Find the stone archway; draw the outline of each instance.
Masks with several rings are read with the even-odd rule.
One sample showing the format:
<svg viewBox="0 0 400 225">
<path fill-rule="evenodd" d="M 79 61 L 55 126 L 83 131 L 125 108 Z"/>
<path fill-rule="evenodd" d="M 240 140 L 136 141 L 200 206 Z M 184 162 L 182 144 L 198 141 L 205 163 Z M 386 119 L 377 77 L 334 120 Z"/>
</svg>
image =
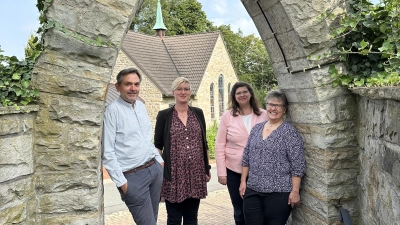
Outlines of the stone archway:
<svg viewBox="0 0 400 225">
<path fill-rule="evenodd" d="M 35 212 L 31 219 L 36 224 L 103 224 L 103 192 L 101 178 L 100 136 L 106 90 L 122 39 L 129 24 L 143 0 L 86 0 L 72 0 L 66 1 L 54 0 L 45 15 L 49 21 L 58 21 L 60 26 L 50 29 L 44 34 L 45 50 L 39 58 L 35 67 L 33 82 L 41 90 L 40 107 L 34 126 L 35 133 L 34 150 L 35 163 L 34 170 L 36 198 L 31 202 Z M 357 147 L 355 137 L 355 110 L 349 106 L 355 100 L 345 88 L 332 88 L 325 84 L 331 82 L 325 66 L 315 70 L 302 70 L 309 67 L 308 54 L 327 51 L 332 45 L 328 39 L 328 23 L 315 24 L 315 17 L 334 3 L 329 1 L 310 0 L 306 1 L 255 0 L 242 0 L 242 1 L 256 25 L 270 55 L 280 88 L 286 92 L 289 98 L 291 119 L 305 138 L 308 171 L 303 183 L 302 196 L 303 205 L 294 211 L 292 224 L 339 224 L 339 212 L 334 205 L 343 205 L 350 209 L 352 216 L 358 217 L 356 176 L 358 172 L 357 157 Z M 301 71 L 292 75 L 287 71 Z"/>
</svg>

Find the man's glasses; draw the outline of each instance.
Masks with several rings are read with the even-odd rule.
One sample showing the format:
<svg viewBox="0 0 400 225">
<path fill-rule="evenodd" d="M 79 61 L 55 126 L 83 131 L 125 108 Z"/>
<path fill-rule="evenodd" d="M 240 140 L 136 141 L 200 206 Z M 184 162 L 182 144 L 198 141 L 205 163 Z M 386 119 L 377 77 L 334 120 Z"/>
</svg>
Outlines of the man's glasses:
<svg viewBox="0 0 400 225">
<path fill-rule="evenodd" d="M 279 104 L 267 103 L 266 106 L 267 104 L 267 108 L 271 108 L 275 107 L 275 108 L 280 110 L 280 108 L 281 110 L 284 105 L 283 104 Z"/>
</svg>

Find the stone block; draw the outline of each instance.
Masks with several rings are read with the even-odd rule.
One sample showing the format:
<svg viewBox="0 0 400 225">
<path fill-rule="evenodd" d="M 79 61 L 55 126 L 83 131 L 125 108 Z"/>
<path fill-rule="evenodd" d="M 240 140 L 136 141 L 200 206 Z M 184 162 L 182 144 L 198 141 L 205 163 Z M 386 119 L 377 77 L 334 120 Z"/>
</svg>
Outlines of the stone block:
<svg viewBox="0 0 400 225">
<path fill-rule="evenodd" d="M 302 89 L 282 89 L 285 93 L 290 103 L 295 102 L 304 102 L 302 103 L 308 102 L 312 103 L 313 102 L 317 102 L 324 101 L 349 94 L 349 93 L 348 89 L 344 88 L 333 88 L 330 86 L 321 86 L 321 87 Z M 292 75 L 295 76 L 297 75 Z"/>
<path fill-rule="evenodd" d="M 99 211 L 100 206 L 99 199 L 100 197 L 96 187 L 96 189 L 84 189 L 76 189 L 68 190 L 63 192 L 47 194 L 37 196 L 39 202 L 38 213 L 54 214 L 73 213 L 86 213 L 95 211 Z"/>
<path fill-rule="evenodd" d="M 85 98 L 97 101 L 102 101 L 106 98 L 104 94 L 106 91 L 108 83 L 90 79 L 84 78 L 78 76 L 63 74 L 57 74 L 52 70 L 43 70 L 40 68 L 35 68 L 35 74 L 37 74 L 34 79 L 35 85 L 39 90 L 44 92 L 57 94 L 67 96 L 81 98 Z"/>
<path fill-rule="evenodd" d="M 28 135 L 11 136 L 7 136 L 0 138 L 0 183 L 23 175 L 27 175 L 33 173 L 33 152 L 32 148 L 33 144 L 32 135 Z"/>
<path fill-rule="evenodd" d="M 104 224 L 104 222 L 100 213 L 92 212 L 94 213 L 86 213 L 84 216 L 80 215 L 45 215 L 41 216 L 41 224 L 60 224 L 81 225 L 91 225 Z"/>
<path fill-rule="evenodd" d="M 41 54 L 46 54 L 46 51 L 51 50 L 60 54 L 68 55 L 70 57 L 75 57 L 76 61 L 82 61 L 96 65 L 100 67 L 107 68 L 111 68 L 115 62 L 118 53 L 116 49 L 110 47 L 96 46 L 90 45 L 78 40 L 74 37 L 65 35 L 64 33 L 53 28 L 47 31 L 44 35 L 44 46 L 47 50 Z M 41 57 L 38 58 L 38 64 L 41 60 Z M 55 65 L 55 69 L 57 69 Z"/>
<path fill-rule="evenodd" d="M 357 114 L 357 108 L 356 99 L 354 95 L 342 95 L 344 96 L 337 97 L 336 100 L 336 112 L 338 121 L 349 120 L 353 120 L 356 118 Z"/>
<path fill-rule="evenodd" d="M 357 146 L 356 133 L 356 127 L 354 121 L 344 121 L 342 122 L 311 126 L 310 125 L 311 133 L 311 141 L 309 144 L 314 147 L 321 149 L 335 148 L 344 148 L 355 147 Z"/>
<path fill-rule="evenodd" d="M 57 76 L 67 76 L 83 78 L 90 80 L 99 81 L 109 83 L 111 74 L 111 67 L 102 67 L 98 65 L 85 61 L 76 60 L 75 55 L 67 55 L 48 49 L 46 49 L 41 55 L 39 60 L 36 64 L 33 73 L 37 74 L 39 70 L 43 73 L 44 72 L 47 74 Z M 57 66 L 57 70 L 54 70 L 54 66 Z"/>
<path fill-rule="evenodd" d="M 269 56 L 273 56 L 275 57 L 270 57 L 270 61 L 274 64 L 280 62 L 284 62 L 284 58 L 278 44 L 277 43 L 275 39 L 275 38 L 272 37 L 264 40 L 263 41 Z M 287 73 L 287 70 L 284 71 Z M 279 84 L 279 81 L 278 82 Z"/>
<path fill-rule="evenodd" d="M 400 101 L 400 90 L 399 86 L 396 86 L 392 87 L 358 87 L 350 89 L 352 92 L 361 96 L 364 96 L 370 99 L 391 100 L 393 100 Z"/>
<path fill-rule="evenodd" d="M 287 90 L 290 89 L 304 89 L 320 87 L 325 87 L 331 85 L 333 80 L 328 72 L 328 67 L 321 67 L 320 69 L 310 70 L 303 72 L 292 74 L 288 73 L 284 68 L 278 68 L 284 66 L 283 60 L 277 60 L 273 65 L 275 74 L 279 84 L 279 88 Z M 342 68 L 340 67 L 344 65 L 337 63 L 336 67 Z M 268 50 L 268 45 L 266 45 L 266 46 Z M 325 93 L 328 94 L 330 93 Z"/>
<path fill-rule="evenodd" d="M 295 74 L 300 73 L 304 72 L 305 69 L 310 67 L 309 62 L 309 60 L 305 57 L 302 58 L 289 60 L 288 59 L 288 63 L 290 70 L 293 75 L 297 75 Z"/>
<path fill-rule="evenodd" d="M 298 36 L 298 32 L 294 30 L 290 30 L 284 33 L 280 33 L 276 35 L 281 47 L 284 54 L 285 54 L 286 60 L 292 60 L 304 58 L 308 58 L 304 51 L 303 46 Z M 291 68 L 294 70 L 303 69 L 301 68 Z"/>
<path fill-rule="evenodd" d="M 327 219 L 317 213 L 313 211 L 313 206 L 310 207 L 303 205 L 302 206 L 295 209 L 292 213 L 292 220 L 289 225 L 303 225 L 308 224 L 312 225 L 316 224 L 321 225 L 332 225 L 327 220 Z"/>
<path fill-rule="evenodd" d="M 260 9 L 257 3 L 253 0 L 241 0 L 244 6 L 251 17 L 252 17 L 261 13 Z M 279 4 L 280 1 L 278 0 L 271 0 L 269 1 L 258 1 L 258 2 L 263 10 L 267 9 L 276 4 Z"/>
<path fill-rule="evenodd" d="M 96 151 L 76 151 L 73 149 L 64 149 L 58 149 L 51 151 L 40 153 L 36 153 L 36 162 L 35 167 L 36 173 L 54 171 L 65 171 L 63 172 L 78 170 L 96 170 L 98 167 L 100 154 Z"/>
<path fill-rule="evenodd" d="M 356 179 L 359 173 L 359 169 L 358 168 L 350 169 L 324 169 L 316 165 L 308 163 L 307 164 L 307 169 L 306 173 L 307 175 L 307 179 L 313 179 L 315 183 L 316 182 L 319 182 L 323 184 L 328 189 L 335 186 L 348 185 L 350 185 L 356 183 Z"/>
<path fill-rule="evenodd" d="M 39 110 L 39 105 L 29 105 L 25 106 L 19 106 L 19 109 L 15 108 L 17 107 L 11 106 L 3 107 L 2 105 L 0 108 L 0 115 L 13 114 L 28 114 L 31 112 L 35 112 Z"/>
<path fill-rule="evenodd" d="M 302 188 L 300 192 L 301 196 L 301 206 L 300 208 L 306 207 L 312 209 L 313 213 L 314 213 L 318 215 L 322 218 L 326 217 L 328 213 L 328 206 L 329 204 L 321 199 L 316 197 L 307 191 L 303 189 Z"/>
<path fill-rule="evenodd" d="M 84 99 L 62 96 L 55 96 L 55 95 L 51 97 L 50 110 L 50 119 L 51 119 L 65 123 L 69 123 L 72 124 L 76 123 L 84 125 L 95 125 L 99 126 L 102 124 L 104 105 L 104 101 L 96 101 Z"/>
<path fill-rule="evenodd" d="M 13 134 L 21 132 L 20 131 L 20 121 L 18 117 L 2 116 L 0 116 L 1 123 L 0 124 L 0 136 L 5 135 Z"/>
<path fill-rule="evenodd" d="M 64 192 L 70 190 L 85 189 L 90 188 L 88 189 L 93 189 L 97 188 L 99 184 L 98 179 L 97 172 L 93 170 L 91 171 L 84 170 L 80 171 L 78 170 L 73 172 L 53 173 L 38 173 L 36 176 L 36 191 L 42 193 L 51 193 Z"/>
<path fill-rule="evenodd" d="M 320 149 L 309 146 L 306 146 L 305 155 L 307 164 L 314 165 L 326 170 L 335 169 L 354 169 L 359 168 L 360 163 L 358 158 L 359 154 L 359 150 L 357 147 L 351 148 L 326 149 Z"/>
<path fill-rule="evenodd" d="M 265 40 L 273 38 L 273 34 L 269 26 L 267 24 L 266 26 L 266 21 L 263 14 L 260 12 L 261 13 L 252 16 L 252 19 L 255 24 L 259 34 L 262 40 Z"/>
<path fill-rule="evenodd" d="M 26 203 L 22 203 L 0 210 L 0 224 L 23 224 L 26 219 L 27 219 L 26 210 Z"/>
<path fill-rule="evenodd" d="M 268 7 L 264 7 L 267 5 L 261 4 L 260 4 L 264 10 L 264 14 L 265 13 L 269 23 L 271 26 L 274 33 L 278 34 L 278 35 L 287 33 L 295 30 L 293 28 L 292 22 L 289 15 L 284 11 L 286 10 L 283 6 L 283 4 L 274 4 L 268 3 L 271 5 Z M 278 40 L 282 46 L 286 44 L 282 39 L 278 38 Z M 288 53 L 285 57 L 290 57 Z M 266 22 L 265 21 L 265 26 L 268 26 Z M 291 37 L 298 37 L 298 35 L 297 35 Z"/>
<path fill-rule="evenodd" d="M 4 183 L 0 185 L 0 200 L 1 204 L 0 207 L 0 211 L 4 210 L 8 206 L 16 205 L 16 204 L 28 201 L 31 198 L 35 195 L 35 190 L 32 177 L 30 176 L 22 179 L 16 180 L 12 182 Z M 3 224 L 5 223 L 0 223 Z"/>
<path fill-rule="evenodd" d="M 138 0 L 131 1 L 127 0 L 116 1 L 104 0 L 94 2 L 90 2 L 79 0 L 67 1 L 69 2 L 61 1 L 54 1 L 48 9 L 47 20 L 52 21 L 59 21 L 65 27 L 82 35 L 82 34 L 94 40 L 100 38 L 104 41 L 110 41 L 113 43 L 117 44 L 121 41 L 128 24 L 131 18 L 129 16 L 138 9 Z M 95 20 L 91 18 L 96 18 Z"/>
<path fill-rule="evenodd" d="M 383 130 L 382 130 L 384 135 L 383 140 L 400 145 L 400 128 L 399 130 L 400 124 L 400 101 L 399 101 L 390 100 L 386 101 L 386 111 L 384 112 L 385 126 Z M 399 91 L 400 93 L 400 89 L 398 89 Z"/>
<path fill-rule="evenodd" d="M 292 121 L 296 123 L 302 123 L 325 124 L 329 124 L 336 121 L 336 115 L 335 102 L 331 100 L 326 101 L 317 103 L 291 103 L 289 107 L 289 113 Z"/>
<path fill-rule="evenodd" d="M 81 150 L 88 150 L 99 151 L 99 147 L 100 145 L 99 143 L 102 130 L 102 128 L 98 126 L 97 127 L 91 126 L 81 126 L 74 124 L 75 125 L 71 125 L 70 129 L 68 131 L 68 149 Z"/>
</svg>

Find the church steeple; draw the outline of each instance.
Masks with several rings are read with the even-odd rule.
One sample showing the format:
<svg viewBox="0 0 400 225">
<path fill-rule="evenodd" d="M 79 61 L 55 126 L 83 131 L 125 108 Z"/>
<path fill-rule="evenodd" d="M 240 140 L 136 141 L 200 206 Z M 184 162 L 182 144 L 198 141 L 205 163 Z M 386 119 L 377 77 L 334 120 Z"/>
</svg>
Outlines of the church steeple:
<svg viewBox="0 0 400 225">
<path fill-rule="evenodd" d="M 157 34 L 162 40 L 165 34 L 165 30 L 167 30 L 167 29 L 164 24 L 162 14 L 161 5 L 160 0 L 158 0 L 157 7 L 157 12 L 156 23 L 153 28 L 153 30 L 156 30 L 156 36 Z"/>
</svg>

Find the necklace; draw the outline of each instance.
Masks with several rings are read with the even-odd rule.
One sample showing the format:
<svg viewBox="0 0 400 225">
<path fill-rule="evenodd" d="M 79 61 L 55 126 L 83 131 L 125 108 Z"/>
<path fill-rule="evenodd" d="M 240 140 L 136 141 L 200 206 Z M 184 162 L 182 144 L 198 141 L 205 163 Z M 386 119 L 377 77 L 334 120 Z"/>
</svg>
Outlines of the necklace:
<svg viewBox="0 0 400 225">
<path fill-rule="evenodd" d="M 274 128 L 272 127 L 276 128 L 280 126 L 283 122 L 283 120 L 275 124 L 272 124 L 268 122 L 267 123 L 268 126 L 265 126 L 265 129 Z"/>
</svg>

